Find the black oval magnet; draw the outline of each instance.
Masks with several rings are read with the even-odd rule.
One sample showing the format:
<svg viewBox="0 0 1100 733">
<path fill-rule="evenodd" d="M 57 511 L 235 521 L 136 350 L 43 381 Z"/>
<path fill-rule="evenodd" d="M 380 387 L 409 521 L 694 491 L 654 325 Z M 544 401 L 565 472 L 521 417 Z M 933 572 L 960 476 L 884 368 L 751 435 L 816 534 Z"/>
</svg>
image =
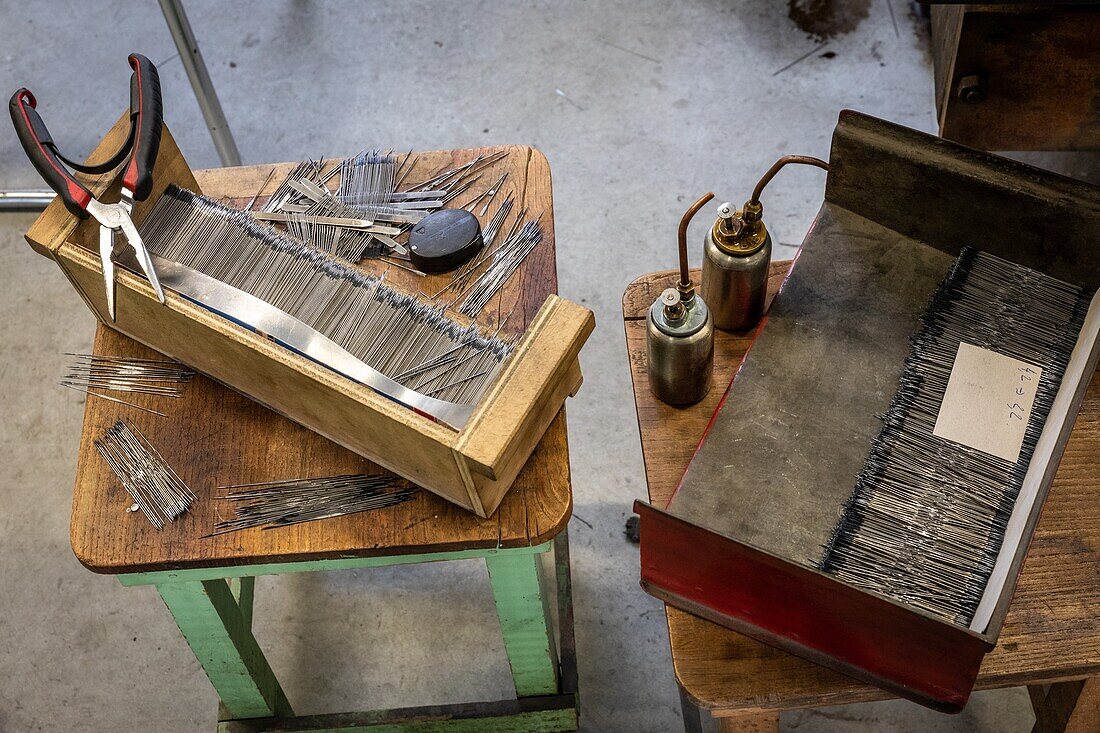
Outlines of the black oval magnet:
<svg viewBox="0 0 1100 733">
<path fill-rule="evenodd" d="M 479 222 L 473 214 L 462 209 L 441 209 L 428 215 L 412 228 L 409 239 L 409 256 L 412 263 L 418 270 L 430 274 L 446 272 L 455 269 L 473 257 L 484 246 Z"/>
</svg>

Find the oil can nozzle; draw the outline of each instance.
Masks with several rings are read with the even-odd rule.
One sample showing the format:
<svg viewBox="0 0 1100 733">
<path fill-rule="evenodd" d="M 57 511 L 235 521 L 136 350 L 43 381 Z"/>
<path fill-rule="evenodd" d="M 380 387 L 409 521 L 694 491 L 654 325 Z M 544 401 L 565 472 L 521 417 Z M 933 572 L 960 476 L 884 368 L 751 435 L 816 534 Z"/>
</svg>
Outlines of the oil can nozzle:
<svg viewBox="0 0 1100 733">
<path fill-rule="evenodd" d="M 718 223 L 722 235 L 735 238 L 739 236 L 744 228 L 744 220 L 728 201 L 719 206 L 717 213 Z"/>
<path fill-rule="evenodd" d="M 757 250 L 762 243 L 761 227 L 763 207 L 760 200 L 763 190 L 783 167 L 789 164 L 799 164 L 812 165 L 829 171 L 829 163 L 810 156 L 788 155 L 778 159 L 761 178 L 754 188 L 751 197 L 743 206 L 742 211 L 735 211 L 728 202 L 719 206 L 717 219 L 712 230 L 712 235 L 716 243 L 731 254 L 751 254 Z"/>
<path fill-rule="evenodd" d="M 690 279 L 688 266 L 687 241 L 687 231 L 690 221 L 701 208 L 714 197 L 713 192 L 708 192 L 688 208 L 682 217 L 679 225 L 678 238 L 680 277 L 677 287 L 682 302 L 686 305 L 691 303 L 695 296 L 694 286 Z"/>
<path fill-rule="evenodd" d="M 660 300 L 663 306 L 663 312 L 665 319 L 671 323 L 677 323 L 681 321 L 686 314 L 686 308 L 684 303 L 681 299 L 679 291 L 675 288 L 668 288 L 661 293 Z"/>
<path fill-rule="evenodd" d="M 763 208 L 761 203 L 757 200 L 749 200 L 744 205 L 741 214 L 741 218 L 744 224 L 751 225 L 761 221 Z"/>
</svg>

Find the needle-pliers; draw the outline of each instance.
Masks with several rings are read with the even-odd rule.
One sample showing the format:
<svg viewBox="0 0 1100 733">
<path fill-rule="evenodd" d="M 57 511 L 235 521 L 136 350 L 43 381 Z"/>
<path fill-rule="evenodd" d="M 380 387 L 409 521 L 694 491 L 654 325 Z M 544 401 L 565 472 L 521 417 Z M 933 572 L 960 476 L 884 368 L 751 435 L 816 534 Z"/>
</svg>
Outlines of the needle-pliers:
<svg viewBox="0 0 1100 733">
<path fill-rule="evenodd" d="M 99 165 L 83 165 L 62 155 L 36 109 L 37 103 L 33 94 L 25 87 L 16 91 L 9 102 L 9 109 L 17 134 L 31 162 L 72 213 L 82 218 L 92 215 L 100 224 L 99 248 L 110 318 L 115 321 L 115 268 L 113 257 L 118 234 L 133 249 L 139 266 L 146 275 L 161 303 L 166 300 L 148 252 L 131 218 L 134 200 L 143 201 L 150 195 L 153 182 L 152 171 L 159 147 L 163 115 L 159 76 L 155 65 L 142 55 L 134 53 L 127 58 L 132 69 L 130 97 L 130 132 L 127 140 L 111 159 Z M 129 160 L 123 172 L 121 198 L 117 203 L 106 203 L 95 198 L 87 188 L 78 181 L 66 166 L 86 174 L 101 175 L 117 168 L 129 155 Z"/>
</svg>

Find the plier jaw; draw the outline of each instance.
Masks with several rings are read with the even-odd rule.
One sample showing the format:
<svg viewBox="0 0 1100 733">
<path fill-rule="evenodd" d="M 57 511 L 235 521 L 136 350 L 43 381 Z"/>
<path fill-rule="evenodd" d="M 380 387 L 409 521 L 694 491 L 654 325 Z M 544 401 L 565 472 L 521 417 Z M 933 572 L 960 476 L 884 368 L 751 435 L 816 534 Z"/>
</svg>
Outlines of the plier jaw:
<svg viewBox="0 0 1100 733">
<path fill-rule="evenodd" d="M 85 208 L 100 224 L 99 250 L 105 287 L 108 311 L 111 321 L 115 321 L 116 272 L 113 258 L 117 242 L 116 235 L 120 233 L 134 253 L 138 266 L 146 276 L 152 286 L 159 301 L 164 304 L 166 300 L 150 256 L 130 216 L 130 206 L 124 197 L 124 201 L 113 204 L 104 204 L 93 197 Z"/>
<path fill-rule="evenodd" d="M 146 57 L 135 53 L 127 58 L 132 69 L 130 114 L 131 128 L 127 141 L 111 159 L 101 165 L 87 165 L 74 162 L 61 154 L 36 109 L 37 101 L 28 89 L 17 90 L 9 102 L 9 111 L 21 142 L 32 163 L 70 211 L 81 218 L 91 215 L 100 223 L 100 254 L 110 319 L 115 320 L 115 267 L 113 257 L 117 234 L 121 234 L 135 253 L 138 266 L 149 280 L 160 302 L 165 303 L 165 296 L 154 269 L 151 258 L 131 218 L 133 200 L 143 201 L 151 194 L 153 181 L 152 173 L 158 150 L 163 119 L 160 84 L 157 69 Z M 87 174 L 104 174 L 114 169 L 129 158 L 122 173 L 122 200 L 117 203 L 105 203 L 96 199 L 65 165 Z"/>
<path fill-rule="evenodd" d="M 106 301 L 109 317 L 113 323 L 116 319 L 115 312 L 116 278 L 113 259 L 114 251 L 114 236 L 115 230 L 101 225 L 99 229 L 99 251 L 106 293 Z"/>
</svg>

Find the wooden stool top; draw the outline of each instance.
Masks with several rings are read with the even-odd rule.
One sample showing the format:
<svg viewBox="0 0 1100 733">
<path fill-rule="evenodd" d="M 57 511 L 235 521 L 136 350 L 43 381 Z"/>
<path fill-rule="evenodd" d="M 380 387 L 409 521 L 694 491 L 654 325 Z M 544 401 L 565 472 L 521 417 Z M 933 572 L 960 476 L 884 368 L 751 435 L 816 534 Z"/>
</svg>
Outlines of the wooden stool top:
<svg viewBox="0 0 1100 733">
<path fill-rule="evenodd" d="M 1097 376 L 1091 384 L 1044 509 L 997 648 L 986 657 L 977 682 L 977 689 L 1046 683 L 1100 675 L 1100 488 L 1100 380 Z M 718 716 L 756 710 L 779 710 L 889 699 L 888 693 L 667 605 L 666 610 L 675 675 L 689 696 Z M 661 291 L 676 284 L 674 271 L 648 274 L 635 280 L 623 295 L 623 313 L 650 501 L 662 509 L 667 503 L 754 334 L 715 333 L 714 387 L 704 401 L 687 408 L 674 408 L 655 399 L 648 386 L 646 351 L 646 311 Z M 768 298 L 774 294 L 791 263 L 773 263 Z"/>
<path fill-rule="evenodd" d="M 484 520 L 426 491 L 395 507 L 268 530 L 252 529 L 210 537 L 215 518 L 214 488 L 233 484 L 352 473 L 380 473 L 382 468 L 203 376 L 197 376 L 178 399 L 127 393 L 123 399 L 166 413 L 167 418 L 88 396 L 81 438 L 71 522 L 71 542 L 78 559 L 91 570 L 104 573 L 129 573 L 159 570 L 530 546 L 551 540 L 568 523 L 572 502 L 564 410 L 557 416 L 494 515 Z M 544 239 L 478 319 L 492 327 L 510 315 L 502 332 L 521 333 L 557 284 L 550 172 L 544 156 L 529 147 L 509 147 L 509 156 L 486 171 L 469 198 L 487 188 L 507 169 L 510 175 L 481 224 L 485 225 L 509 190 L 516 196 L 514 212 L 527 208 L 527 219 L 541 215 Z M 198 497 L 188 512 L 158 532 L 140 512 L 125 512 L 131 501 L 92 443 L 123 416 L 146 436 Z M 196 179 L 205 194 L 243 208 L 268 177 L 272 164 L 195 172 Z M 439 171 L 465 162 L 486 149 L 421 153 L 408 181 L 426 180 Z M 157 353 L 100 324 L 95 337 L 95 354 L 156 358 Z M 434 294 L 448 281 L 448 275 L 421 277 L 391 266 L 386 277 L 405 289 Z M 268 195 L 294 163 L 280 164 L 263 192 Z M 385 268 L 376 261 L 364 261 L 364 267 Z"/>
</svg>

